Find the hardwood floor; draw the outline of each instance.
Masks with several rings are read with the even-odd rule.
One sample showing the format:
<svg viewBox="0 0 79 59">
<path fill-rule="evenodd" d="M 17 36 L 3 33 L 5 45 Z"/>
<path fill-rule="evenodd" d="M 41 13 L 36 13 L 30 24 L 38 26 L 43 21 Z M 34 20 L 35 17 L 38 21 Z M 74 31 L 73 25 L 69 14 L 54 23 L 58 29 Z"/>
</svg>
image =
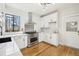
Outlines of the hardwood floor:
<svg viewBox="0 0 79 59">
<path fill-rule="evenodd" d="M 46 43 L 44 42 L 40 42 L 40 43 L 32 47 L 28 48 L 21 49 L 22 54 L 25 56 L 79 56 L 79 50 L 77 49 L 72 48 L 60 45 L 57 47 L 54 46 Z"/>
</svg>

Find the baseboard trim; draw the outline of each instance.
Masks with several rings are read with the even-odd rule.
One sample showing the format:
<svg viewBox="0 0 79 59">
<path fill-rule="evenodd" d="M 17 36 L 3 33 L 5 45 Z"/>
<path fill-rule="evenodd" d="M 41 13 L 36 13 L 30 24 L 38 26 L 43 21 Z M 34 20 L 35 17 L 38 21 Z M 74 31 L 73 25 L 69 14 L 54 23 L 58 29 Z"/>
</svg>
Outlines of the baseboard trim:
<svg viewBox="0 0 79 59">
<path fill-rule="evenodd" d="M 79 50 L 79 48 L 72 47 L 67 45 L 61 44 L 60 44 L 57 46 L 44 41 L 40 41 L 50 45 L 55 47 L 62 46 L 70 48 Z"/>
<path fill-rule="evenodd" d="M 77 48 L 70 46 L 62 44 L 59 44 L 59 47 L 61 45 L 62 46 L 70 48 L 79 50 L 79 48 Z"/>
</svg>

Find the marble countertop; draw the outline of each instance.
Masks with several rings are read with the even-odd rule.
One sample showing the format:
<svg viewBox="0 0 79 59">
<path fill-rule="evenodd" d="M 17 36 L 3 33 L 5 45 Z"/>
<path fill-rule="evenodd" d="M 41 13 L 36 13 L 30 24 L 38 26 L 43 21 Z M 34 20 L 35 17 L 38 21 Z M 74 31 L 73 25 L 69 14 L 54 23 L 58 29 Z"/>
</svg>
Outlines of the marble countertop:
<svg viewBox="0 0 79 59">
<path fill-rule="evenodd" d="M 4 35 L 0 36 L 0 38 L 9 37 L 18 36 L 22 35 L 20 36 L 25 36 L 26 35 L 27 37 L 27 34 L 22 33 L 20 34 L 12 34 Z"/>
</svg>

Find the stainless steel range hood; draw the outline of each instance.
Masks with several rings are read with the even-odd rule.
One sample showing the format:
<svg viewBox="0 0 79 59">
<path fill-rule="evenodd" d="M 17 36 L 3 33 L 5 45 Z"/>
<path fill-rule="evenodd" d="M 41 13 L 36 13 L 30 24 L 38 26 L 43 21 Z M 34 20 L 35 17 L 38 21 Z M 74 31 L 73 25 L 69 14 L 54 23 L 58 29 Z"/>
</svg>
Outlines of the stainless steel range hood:
<svg viewBox="0 0 79 59">
<path fill-rule="evenodd" d="M 32 21 L 33 17 L 33 13 L 32 12 L 28 12 L 28 24 L 36 24 Z"/>
<path fill-rule="evenodd" d="M 28 12 L 28 22 L 29 23 L 25 24 L 25 32 L 34 32 L 35 31 L 34 28 L 34 24 L 35 24 L 32 20 L 33 17 L 31 16 L 33 15 L 32 12 Z"/>
</svg>

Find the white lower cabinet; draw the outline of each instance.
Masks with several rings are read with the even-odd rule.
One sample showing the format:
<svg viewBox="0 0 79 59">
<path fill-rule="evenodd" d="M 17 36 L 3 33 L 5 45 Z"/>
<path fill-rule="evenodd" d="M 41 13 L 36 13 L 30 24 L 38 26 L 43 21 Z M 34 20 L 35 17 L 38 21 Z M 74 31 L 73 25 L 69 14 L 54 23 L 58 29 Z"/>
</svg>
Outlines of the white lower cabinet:
<svg viewBox="0 0 79 59">
<path fill-rule="evenodd" d="M 5 48 L 6 44 L 5 43 L 1 43 L 3 44 L 0 44 L 0 56 L 5 56 L 6 54 L 6 49 L 5 51 L 6 47 Z"/>
<path fill-rule="evenodd" d="M 58 46 L 58 34 L 53 34 L 50 36 L 50 40 L 49 40 L 51 44 L 56 45 L 54 46 Z"/>
<path fill-rule="evenodd" d="M 11 37 L 11 40 L 13 41 L 5 43 L 6 44 L 5 49 L 6 53 L 5 51 L 6 54 L 4 55 L 8 56 L 15 55 L 13 56 L 18 56 L 22 55 L 19 48 L 18 47 L 15 41 L 14 37 Z M 17 54 L 16 55 L 16 53 L 17 53 Z"/>
<path fill-rule="evenodd" d="M 27 47 L 28 43 L 27 40 L 27 36 L 24 37 L 24 43 L 25 41 L 24 47 Z"/>
<path fill-rule="evenodd" d="M 58 46 L 58 34 L 52 33 L 52 34 L 45 32 L 41 33 L 39 33 L 39 40 L 40 42 L 43 41 L 47 42 L 53 45 Z"/>
<path fill-rule="evenodd" d="M 27 47 L 27 36 L 25 35 L 21 36 L 17 36 L 15 37 L 15 41 L 19 48 L 20 49 Z"/>
<path fill-rule="evenodd" d="M 10 54 L 14 53 L 14 46 L 13 42 L 7 42 L 5 48 L 6 46 L 6 55 L 10 55 Z"/>
<path fill-rule="evenodd" d="M 11 39 L 11 41 L 3 43 L 0 43 L 0 56 L 12 56 L 10 55 L 18 56 L 22 55 L 20 51 L 20 49 L 26 47 L 27 45 L 27 41 L 26 43 L 27 39 L 27 36 L 13 36 L 11 37 L 11 36 L 7 36 L 3 38 L 10 37 L 12 38 Z M 1 36 L 1 38 L 2 38 L 2 37 Z M 17 39 L 17 40 L 16 41 L 16 39 Z"/>
<path fill-rule="evenodd" d="M 45 36 L 44 41 L 50 43 L 50 39 L 49 41 L 50 37 L 50 34 L 49 33 L 45 33 Z"/>
<path fill-rule="evenodd" d="M 39 32 L 39 36 L 38 39 L 39 37 L 39 42 L 44 41 L 45 37 L 44 33 L 42 31 L 40 34 Z"/>
</svg>

